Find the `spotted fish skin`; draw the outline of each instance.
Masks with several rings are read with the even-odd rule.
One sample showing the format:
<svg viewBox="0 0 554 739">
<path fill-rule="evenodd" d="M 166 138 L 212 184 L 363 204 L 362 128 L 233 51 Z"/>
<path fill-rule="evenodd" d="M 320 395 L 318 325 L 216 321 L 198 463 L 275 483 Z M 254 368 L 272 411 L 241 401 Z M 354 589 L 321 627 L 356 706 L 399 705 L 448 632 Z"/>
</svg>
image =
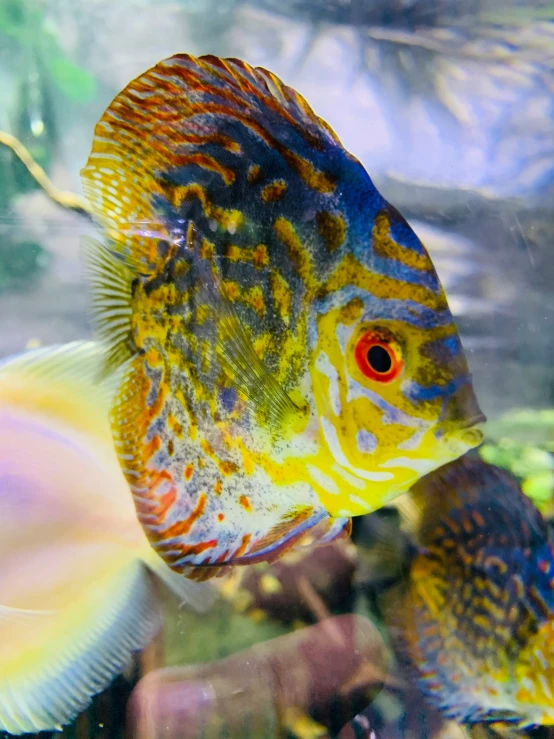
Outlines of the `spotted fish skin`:
<svg viewBox="0 0 554 739">
<path fill-rule="evenodd" d="M 467 455 L 420 480 L 415 490 L 425 506 L 420 534 L 421 550 L 412 563 L 408 583 L 391 597 L 388 619 L 396 646 L 406 666 L 427 698 L 448 717 L 461 723 L 506 722 L 521 726 L 554 724 L 554 548 L 546 522 L 512 477 L 505 471 L 487 464 L 476 456 Z"/>
<path fill-rule="evenodd" d="M 98 335 L 111 346 L 111 367 L 131 358 L 112 417 L 113 433 L 140 517 L 152 543 L 175 569 L 187 571 L 193 566 L 212 567 L 279 555 L 308 532 L 322 541 L 348 530 L 350 516 L 365 513 L 407 489 L 421 474 L 463 453 L 482 439 L 474 424 L 483 419 L 475 399 L 461 343 L 442 288 L 426 251 L 401 215 L 381 197 L 363 168 L 301 96 L 270 73 L 234 59 L 182 55 L 165 60 L 129 84 L 114 100 L 97 125 L 91 154 L 82 174 L 85 193 L 108 238 L 108 249 L 90 243 L 86 249 Z M 389 382 L 367 379 L 356 362 L 358 342 L 371 334 L 391 351 L 398 374 Z"/>
</svg>

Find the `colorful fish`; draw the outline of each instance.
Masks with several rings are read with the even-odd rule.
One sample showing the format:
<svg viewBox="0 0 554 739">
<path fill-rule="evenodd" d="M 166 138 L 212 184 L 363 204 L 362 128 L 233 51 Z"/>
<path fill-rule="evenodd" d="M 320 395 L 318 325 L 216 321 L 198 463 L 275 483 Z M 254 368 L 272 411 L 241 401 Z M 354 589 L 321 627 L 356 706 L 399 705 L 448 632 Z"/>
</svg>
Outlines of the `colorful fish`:
<svg viewBox="0 0 554 739">
<path fill-rule="evenodd" d="M 423 508 L 419 539 L 421 548 L 412 561 L 407 582 L 391 595 L 387 610 L 391 634 L 404 663 L 429 701 L 449 718 L 465 724 L 481 722 L 507 722 L 521 726 L 554 724 L 554 545 L 546 522 L 509 473 L 484 462 L 472 453 L 427 476 L 413 489 Z"/>
<path fill-rule="evenodd" d="M 15 734 L 58 729 L 69 722 L 128 665 L 132 652 L 146 646 L 160 623 L 149 569 L 163 579 L 183 599 L 202 607 L 209 605 L 209 591 L 174 574 L 151 548 L 137 520 L 129 491 L 114 452 L 108 419 L 109 388 L 93 384 L 103 360 L 102 351 L 92 343 L 77 343 L 63 347 L 44 349 L 23 354 L 0 366 L 0 730 Z"/>
<path fill-rule="evenodd" d="M 96 127 L 92 151 L 82 174 L 85 194 L 108 239 L 107 248 L 90 241 L 85 248 L 98 336 L 110 347 L 106 372 L 126 362 L 126 371 L 111 413 L 114 439 L 141 520 L 152 544 L 174 569 L 199 578 L 216 575 L 220 566 L 276 558 L 308 533 L 324 542 L 349 531 L 349 517 L 366 513 L 405 491 L 422 475 L 479 443 L 483 435 L 475 426 L 484 419 L 475 398 L 464 353 L 444 293 L 427 252 L 401 215 L 380 196 L 363 168 L 301 96 L 269 72 L 234 59 L 177 55 L 160 63 L 129 84 L 112 102 Z"/>
</svg>

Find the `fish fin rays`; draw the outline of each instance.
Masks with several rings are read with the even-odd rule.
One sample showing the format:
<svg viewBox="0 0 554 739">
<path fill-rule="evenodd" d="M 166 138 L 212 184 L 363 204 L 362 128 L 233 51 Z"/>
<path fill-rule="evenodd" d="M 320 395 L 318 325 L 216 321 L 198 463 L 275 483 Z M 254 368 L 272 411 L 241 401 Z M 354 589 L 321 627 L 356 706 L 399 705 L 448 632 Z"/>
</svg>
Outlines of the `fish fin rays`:
<svg viewBox="0 0 554 739">
<path fill-rule="evenodd" d="M 87 388 L 96 395 L 95 400 L 101 401 L 103 405 L 108 406 L 115 389 L 115 382 L 106 382 L 99 384 L 95 382 L 99 368 L 103 360 L 104 350 L 102 346 L 92 341 L 76 341 L 65 344 L 48 346 L 29 350 L 8 359 L 0 364 L 0 383 L 10 374 L 16 374 L 26 379 L 61 385 L 68 382 L 75 383 Z"/>
<path fill-rule="evenodd" d="M 209 311 L 215 327 L 214 344 L 220 365 L 229 379 L 241 394 L 248 406 L 270 426 L 279 428 L 287 417 L 301 414 L 303 410 L 294 402 L 257 354 L 240 318 L 226 291 L 217 269 L 195 253 L 192 260 L 197 271 L 196 282 L 199 286 L 197 301 L 198 310 Z"/>
<path fill-rule="evenodd" d="M 39 619 L 55 615 L 55 611 L 47 610 L 27 609 L 7 606 L 0 604 L 0 628 L 2 623 L 21 623 L 25 621 L 30 624 L 36 619 L 39 618 Z"/>
<path fill-rule="evenodd" d="M 185 577 L 180 573 L 173 571 L 169 567 L 152 548 L 151 553 L 146 562 L 148 566 L 156 576 L 173 594 L 178 599 L 181 606 L 186 606 L 191 608 L 199 613 L 205 613 L 211 608 L 218 596 L 218 592 L 211 584 L 196 582 Z"/>
<path fill-rule="evenodd" d="M 284 517 L 260 539 L 254 545 L 246 555 L 231 561 L 227 564 L 249 564 L 262 561 L 271 563 L 279 559 L 288 551 L 300 543 L 310 545 L 324 545 L 343 537 L 348 536 L 350 532 L 350 519 L 331 519 L 323 509 L 317 509 L 307 506 L 299 509 Z"/>
<path fill-rule="evenodd" d="M 91 318 L 98 340 L 106 346 L 106 357 L 100 377 L 105 377 L 121 366 L 132 356 L 131 329 L 132 307 L 132 284 L 135 277 L 132 271 L 124 262 L 116 258 L 102 243 L 90 238 L 84 238 L 82 245 L 82 257 L 89 286 Z"/>
<path fill-rule="evenodd" d="M 239 316 L 225 289 L 216 267 L 200 255 L 200 236 L 196 227 L 191 223 L 187 234 L 188 244 L 177 248 L 182 250 L 178 257 L 187 263 L 187 267 L 195 272 L 194 276 L 198 291 L 195 297 L 196 313 L 211 317 L 214 326 L 213 345 L 223 370 L 250 408 L 278 428 L 287 416 L 303 414 L 303 410 L 291 398 L 258 356 Z M 83 259 L 90 287 L 92 320 L 98 340 L 106 346 L 105 366 L 99 378 L 104 378 L 123 366 L 133 355 L 133 344 L 131 331 L 133 282 L 136 278 L 132 268 L 99 242 L 92 239 L 85 239 L 83 243 Z"/>
<path fill-rule="evenodd" d="M 110 586 L 98 590 L 85 619 L 78 619 L 78 608 L 72 613 L 72 604 L 65 611 L 47 614 L 50 621 L 59 622 L 53 629 L 50 639 L 42 639 L 31 655 L 31 646 L 24 659 L 18 661 L 10 667 L 3 666 L 0 672 L 0 728 L 12 734 L 19 734 L 49 730 L 57 730 L 69 723 L 88 706 L 93 696 L 107 687 L 113 679 L 125 669 L 134 652 L 146 646 L 159 626 L 159 616 L 151 583 L 142 564 L 133 562 L 131 571 L 122 572 L 110 581 Z M 25 614 L 20 622 L 21 626 L 20 644 L 27 644 L 30 614 Z M 14 638 L 14 624 L 11 620 L 10 636 Z M 0 634 L 5 627 L 0 616 Z"/>
<path fill-rule="evenodd" d="M 117 388 L 117 375 L 107 377 L 100 381 L 99 375 L 105 359 L 105 350 L 100 344 L 89 341 L 77 341 L 62 345 L 55 345 L 26 351 L 0 363 L 0 399 L 3 404 L 16 406 L 33 414 L 38 414 L 52 421 L 59 421 L 103 439 L 109 438 L 108 412 Z"/>
</svg>

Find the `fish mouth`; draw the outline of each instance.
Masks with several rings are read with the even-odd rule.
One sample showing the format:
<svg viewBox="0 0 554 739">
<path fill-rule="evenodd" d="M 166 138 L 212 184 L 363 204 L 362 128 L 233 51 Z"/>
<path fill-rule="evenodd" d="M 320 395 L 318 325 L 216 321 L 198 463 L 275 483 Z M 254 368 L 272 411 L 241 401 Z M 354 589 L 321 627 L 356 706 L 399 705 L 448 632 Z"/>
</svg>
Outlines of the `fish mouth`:
<svg viewBox="0 0 554 739">
<path fill-rule="evenodd" d="M 483 424 L 488 420 L 482 410 L 470 417 L 456 424 L 456 429 L 461 431 L 472 428 L 479 425 Z"/>
<path fill-rule="evenodd" d="M 445 438 L 458 442 L 469 448 L 477 447 L 483 440 L 483 432 L 479 427 L 487 420 L 478 403 L 471 382 L 466 382 L 458 388 L 448 401 L 440 425 L 441 432 Z"/>
<path fill-rule="evenodd" d="M 486 418 L 479 405 L 471 382 L 465 382 L 457 388 L 455 392 L 448 399 L 441 421 L 441 425 L 445 428 L 460 430 L 466 430 L 486 421 Z"/>
</svg>

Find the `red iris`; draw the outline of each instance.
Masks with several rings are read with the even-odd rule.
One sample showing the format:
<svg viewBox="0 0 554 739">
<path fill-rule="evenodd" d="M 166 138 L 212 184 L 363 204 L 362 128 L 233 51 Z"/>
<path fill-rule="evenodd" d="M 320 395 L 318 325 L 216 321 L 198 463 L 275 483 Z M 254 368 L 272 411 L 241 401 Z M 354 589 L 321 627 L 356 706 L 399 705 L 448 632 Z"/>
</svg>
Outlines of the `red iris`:
<svg viewBox="0 0 554 739">
<path fill-rule="evenodd" d="M 360 371 L 368 378 L 377 382 L 386 383 L 390 382 L 396 378 L 402 370 L 403 364 L 402 356 L 396 343 L 372 331 L 368 331 L 359 338 L 355 348 L 355 358 Z"/>
</svg>

